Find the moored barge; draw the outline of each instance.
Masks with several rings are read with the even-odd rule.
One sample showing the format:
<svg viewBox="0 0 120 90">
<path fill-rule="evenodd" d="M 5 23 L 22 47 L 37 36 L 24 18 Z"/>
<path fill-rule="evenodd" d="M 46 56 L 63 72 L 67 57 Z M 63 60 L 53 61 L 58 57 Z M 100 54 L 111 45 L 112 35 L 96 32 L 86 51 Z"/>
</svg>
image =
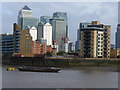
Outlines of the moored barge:
<svg viewBox="0 0 120 90">
<path fill-rule="evenodd" d="M 57 72 L 61 70 L 61 68 L 49 67 L 32 67 L 28 66 L 30 67 L 26 66 L 22 66 L 24 67 L 18 67 L 18 70 L 21 71 L 25 71 L 38 72 Z"/>
</svg>

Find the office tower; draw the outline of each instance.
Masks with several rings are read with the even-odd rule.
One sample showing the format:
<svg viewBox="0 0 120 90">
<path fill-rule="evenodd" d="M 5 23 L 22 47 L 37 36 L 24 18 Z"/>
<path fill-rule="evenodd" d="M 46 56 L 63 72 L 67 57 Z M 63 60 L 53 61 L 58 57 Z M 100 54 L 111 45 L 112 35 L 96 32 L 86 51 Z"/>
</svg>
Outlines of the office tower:
<svg viewBox="0 0 120 90">
<path fill-rule="evenodd" d="M 75 52 L 75 42 L 71 42 L 73 43 L 69 43 L 69 52 L 72 53 L 70 52 Z"/>
<path fill-rule="evenodd" d="M 67 17 L 67 13 L 65 12 L 56 12 L 54 13 L 53 14 L 53 18 L 58 19 L 56 18 L 60 19 L 64 19 L 64 21 L 66 25 L 65 29 L 66 33 L 66 37 L 68 38 L 68 24 Z"/>
<path fill-rule="evenodd" d="M 79 52 L 80 48 L 80 41 L 81 40 L 75 42 L 75 52 Z"/>
<path fill-rule="evenodd" d="M 88 27 L 82 28 L 81 29 L 81 41 L 80 39 L 81 43 L 81 50 L 80 54 L 82 54 L 79 56 L 86 58 L 109 58 L 110 56 L 110 32 L 111 26 L 107 25 L 100 24 L 100 22 L 96 21 L 92 21 L 91 25 L 86 26 Z"/>
<path fill-rule="evenodd" d="M 4 57 L 7 57 L 9 55 L 12 55 L 13 51 L 13 34 L 6 33 L 4 34 L 0 34 L 0 54 L 4 55 L 8 55 L 6 56 Z"/>
<path fill-rule="evenodd" d="M 116 38 L 116 49 L 120 49 L 120 25 L 119 23 L 117 27 Z"/>
<path fill-rule="evenodd" d="M 62 46 L 61 41 L 63 37 L 69 38 L 68 37 L 68 28 L 67 17 L 67 13 L 63 12 L 55 12 L 57 13 L 53 13 L 53 17 L 54 18 L 50 19 L 50 23 L 52 24 L 52 29 L 53 27 L 52 32 L 53 30 L 53 35 L 52 40 L 56 40 L 58 43 L 59 49 L 57 50 L 61 51 L 62 49 L 62 48 L 61 44 Z"/>
<path fill-rule="evenodd" d="M 52 47 L 52 25 L 49 23 L 45 23 L 45 24 L 41 22 L 38 24 L 38 38 L 36 39 L 40 40 L 42 38 L 47 40 L 47 45 L 51 45 Z"/>
<path fill-rule="evenodd" d="M 48 23 L 50 22 L 50 19 L 52 19 L 52 16 L 41 16 L 40 18 L 40 22 L 45 23 L 43 24 Z"/>
<path fill-rule="evenodd" d="M 62 45 L 61 50 L 67 52 L 68 52 L 68 38 L 64 37 L 63 37 L 61 41 L 62 41 L 61 45 L 62 43 L 61 47 Z"/>
<path fill-rule="evenodd" d="M 118 3 L 118 24 L 120 24 L 120 0 Z"/>
<path fill-rule="evenodd" d="M 29 27 L 33 26 L 37 27 L 39 20 L 38 19 L 33 17 L 32 15 L 32 11 L 29 7 L 25 5 L 19 12 L 18 15 L 18 24 L 23 31 L 27 25 Z"/>
</svg>

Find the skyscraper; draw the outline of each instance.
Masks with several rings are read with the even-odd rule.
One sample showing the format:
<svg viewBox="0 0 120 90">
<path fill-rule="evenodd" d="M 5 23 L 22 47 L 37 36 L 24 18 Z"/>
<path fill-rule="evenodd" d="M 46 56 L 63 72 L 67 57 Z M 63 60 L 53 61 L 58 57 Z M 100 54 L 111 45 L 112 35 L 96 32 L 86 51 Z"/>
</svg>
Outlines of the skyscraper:
<svg viewBox="0 0 120 90">
<path fill-rule="evenodd" d="M 40 22 L 38 25 L 38 36 L 37 34 L 38 38 L 36 39 L 41 40 L 42 38 L 47 40 L 47 45 L 51 45 L 52 47 L 52 25 L 48 22 L 49 23 L 44 23 Z"/>
<path fill-rule="evenodd" d="M 49 20 L 52 19 L 52 16 L 41 16 L 40 18 L 40 22 L 44 23 L 44 24 L 51 21 Z"/>
<path fill-rule="evenodd" d="M 120 25 L 119 23 L 117 27 L 116 38 L 116 49 L 120 49 Z"/>
<path fill-rule="evenodd" d="M 117 27 L 116 38 L 115 45 L 116 49 L 120 49 L 120 0 L 118 3 L 118 23 Z"/>
<path fill-rule="evenodd" d="M 88 27 L 82 28 L 81 29 L 81 37 L 80 42 L 81 40 L 81 44 L 80 47 L 81 45 L 81 49 L 80 51 L 81 57 L 90 58 L 109 58 L 110 56 L 110 32 L 111 26 L 107 25 L 100 24 L 98 21 L 92 21 L 91 25 L 86 26 Z"/>
<path fill-rule="evenodd" d="M 39 19 L 38 21 L 38 19 L 33 17 L 32 14 L 32 10 L 26 5 L 19 11 L 18 16 L 18 24 L 20 27 L 20 28 L 24 30 L 26 26 L 30 27 L 33 26 L 37 27 Z"/>
<path fill-rule="evenodd" d="M 50 19 L 50 23 L 52 24 L 52 31 L 53 35 L 52 36 L 52 40 L 56 40 L 58 43 L 59 49 L 57 50 L 61 51 L 62 49 L 62 45 L 61 47 L 62 43 L 62 39 L 63 37 L 68 38 L 68 28 L 67 17 L 67 13 L 63 12 L 55 12 L 57 13 L 53 13 L 53 17 L 54 18 Z"/>
<path fill-rule="evenodd" d="M 67 17 L 67 13 L 65 12 L 56 12 L 54 13 L 53 14 L 53 18 L 55 18 L 64 19 L 64 20 L 66 23 L 66 38 L 68 38 L 68 24 Z"/>
</svg>

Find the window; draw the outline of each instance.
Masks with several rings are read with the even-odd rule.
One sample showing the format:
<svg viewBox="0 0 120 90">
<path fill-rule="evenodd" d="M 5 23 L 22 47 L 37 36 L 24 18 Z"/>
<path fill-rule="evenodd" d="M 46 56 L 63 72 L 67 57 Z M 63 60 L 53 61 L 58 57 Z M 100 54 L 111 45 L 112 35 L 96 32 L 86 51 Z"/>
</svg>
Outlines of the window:
<svg viewBox="0 0 120 90">
<path fill-rule="evenodd" d="M 25 42 L 30 42 L 27 40 L 25 40 Z"/>
<path fill-rule="evenodd" d="M 26 39 L 29 39 L 27 36 Z"/>
<path fill-rule="evenodd" d="M 26 50 L 24 51 L 28 51 L 30 50 Z"/>
<path fill-rule="evenodd" d="M 25 45 L 30 45 L 27 43 L 25 43 Z"/>
<path fill-rule="evenodd" d="M 26 36 L 29 36 L 29 34 L 26 34 Z"/>
<path fill-rule="evenodd" d="M 26 47 L 24 48 L 28 48 L 30 47 Z"/>
<path fill-rule="evenodd" d="M 100 34 L 97 35 L 100 36 Z"/>
</svg>

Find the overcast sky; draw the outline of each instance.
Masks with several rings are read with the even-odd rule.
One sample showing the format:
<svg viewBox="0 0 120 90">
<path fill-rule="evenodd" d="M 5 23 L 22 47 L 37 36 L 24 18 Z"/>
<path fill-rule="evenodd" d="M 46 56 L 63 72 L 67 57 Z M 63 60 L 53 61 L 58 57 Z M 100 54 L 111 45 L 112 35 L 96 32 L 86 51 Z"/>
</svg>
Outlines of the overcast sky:
<svg viewBox="0 0 120 90">
<path fill-rule="evenodd" d="M 101 22 L 102 24 L 111 25 L 111 43 L 114 43 L 115 41 L 115 35 L 118 19 L 118 3 L 116 2 L 6 2 L 2 3 L 2 33 L 12 33 L 13 29 L 13 23 L 16 23 L 17 21 L 17 19 L 18 11 L 24 7 L 24 5 L 26 5 L 30 8 L 31 8 L 33 13 L 33 17 L 39 18 L 44 15 L 47 16 L 52 16 L 54 12 L 67 12 L 68 19 L 69 31 L 69 39 L 72 43 L 72 41 L 76 41 L 77 35 L 77 30 L 79 27 L 79 23 L 82 22 L 90 22 L 96 20 Z"/>
</svg>

